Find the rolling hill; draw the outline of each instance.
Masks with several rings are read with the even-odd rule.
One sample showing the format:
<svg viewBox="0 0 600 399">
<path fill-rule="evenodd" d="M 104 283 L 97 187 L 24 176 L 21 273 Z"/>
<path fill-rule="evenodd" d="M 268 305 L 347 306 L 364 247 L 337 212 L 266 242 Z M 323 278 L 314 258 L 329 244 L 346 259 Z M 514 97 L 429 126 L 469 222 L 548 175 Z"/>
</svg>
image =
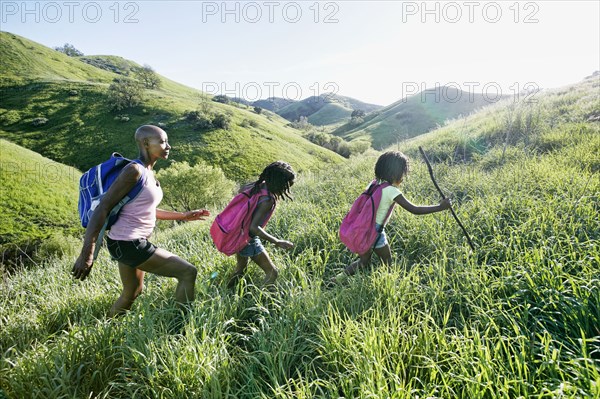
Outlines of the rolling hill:
<svg viewBox="0 0 600 399">
<path fill-rule="evenodd" d="M 40 155 L 10 142 L 0 139 L 0 201 L 2 208 L 0 215 L 0 265 L 18 263 L 17 259 L 21 257 L 34 257 L 33 252 L 38 248 L 42 241 L 54 236 L 61 240 L 66 236 L 79 234 L 81 230 L 77 213 L 77 203 L 80 172 L 74 168 L 55 162 Z"/>
<path fill-rule="evenodd" d="M 252 106 L 257 106 L 262 108 L 276 113 L 282 108 L 283 108 L 297 101 L 294 100 L 276 97 L 270 97 L 270 98 L 259 100 L 252 102 Z"/>
<path fill-rule="evenodd" d="M 24 38 L 7 32 L 0 32 L 1 72 L 0 89 L 3 101 L 0 107 L 0 137 L 16 143 L 52 159 L 84 170 L 105 159 L 115 150 L 132 158 L 138 154 L 132 137 L 135 130 L 141 124 L 158 124 L 167 131 L 174 150 L 172 161 L 189 161 L 192 165 L 201 159 L 221 168 L 229 178 L 239 181 L 251 179 L 259 173 L 266 164 L 278 159 L 285 159 L 299 171 L 319 168 L 343 162 L 343 157 L 309 142 L 296 130 L 287 126 L 288 121 L 271 112 L 256 113 L 249 107 L 238 104 L 227 105 L 210 101 L 206 94 L 159 76 L 161 83 L 160 89 L 144 89 L 142 105 L 113 113 L 107 91 L 108 86 L 113 80 L 129 73 L 137 64 L 116 56 L 98 56 L 70 57 Z M 226 128 L 202 127 L 186 118 L 186 111 L 201 109 L 205 116 L 218 116 L 225 121 Z"/>
<path fill-rule="evenodd" d="M 320 126 L 338 123 L 349 118 L 353 110 L 362 110 L 366 113 L 380 109 L 382 106 L 362 102 L 352 98 L 330 93 L 326 93 L 319 96 L 312 96 L 300 101 L 294 102 L 278 110 L 277 114 L 290 121 L 296 121 L 302 116 L 307 117 L 309 123 Z"/>
<path fill-rule="evenodd" d="M 348 140 L 365 140 L 370 142 L 374 148 L 381 149 L 393 143 L 413 137 L 432 130 L 443 124 L 446 120 L 468 115 L 475 110 L 491 104 L 483 95 L 475 93 L 468 93 L 453 87 L 442 86 L 424 91 L 415 95 L 402 99 L 384 108 L 366 115 L 363 123 L 356 125 L 348 123 L 337 128 L 332 133 Z"/>
</svg>

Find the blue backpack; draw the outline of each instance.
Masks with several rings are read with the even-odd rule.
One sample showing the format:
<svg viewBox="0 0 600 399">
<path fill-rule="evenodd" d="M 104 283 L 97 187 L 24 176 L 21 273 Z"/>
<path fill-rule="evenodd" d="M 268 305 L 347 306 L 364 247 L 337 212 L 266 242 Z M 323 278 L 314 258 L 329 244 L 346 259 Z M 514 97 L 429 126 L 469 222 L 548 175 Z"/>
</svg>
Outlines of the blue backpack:
<svg viewBox="0 0 600 399">
<path fill-rule="evenodd" d="M 123 168 L 133 162 L 143 165 L 140 160 L 130 160 L 115 152 L 111 156 L 111 158 L 104 162 L 91 168 L 80 177 L 78 209 L 82 226 L 86 228 L 95 209 L 106 192 L 119 175 Z M 111 227 L 116 221 L 123 206 L 135 198 L 141 192 L 146 180 L 146 168 L 143 168 L 143 174 L 133 188 L 110 212 L 101 230 L 97 240 L 94 255 L 94 259 L 96 259 L 105 231 Z"/>
</svg>

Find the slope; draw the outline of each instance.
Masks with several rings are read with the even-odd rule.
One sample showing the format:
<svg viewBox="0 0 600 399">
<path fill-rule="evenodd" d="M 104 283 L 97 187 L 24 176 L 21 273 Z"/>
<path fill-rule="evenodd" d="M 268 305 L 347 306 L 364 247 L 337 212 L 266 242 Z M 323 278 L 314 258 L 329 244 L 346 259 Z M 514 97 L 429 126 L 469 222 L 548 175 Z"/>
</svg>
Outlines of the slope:
<svg viewBox="0 0 600 399">
<path fill-rule="evenodd" d="M 364 122 L 356 126 L 349 123 L 336 129 L 333 133 L 348 140 L 366 140 L 371 142 L 374 148 L 381 149 L 395 142 L 416 136 L 432 130 L 441 125 L 447 120 L 468 114 L 479 108 L 492 104 L 484 95 L 464 92 L 453 87 L 444 86 L 427 90 L 396 102 L 378 111 L 373 112 L 364 117 Z"/>
<path fill-rule="evenodd" d="M 80 233 L 79 221 L 77 213 L 78 183 L 81 173 L 75 169 L 50 160 L 34 152 L 0 139 L 0 201 L 2 208 L 0 215 L 0 263 L 12 263 L 20 256 L 30 256 L 43 240 L 53 235 L 62 236 Z"/>
<path fill-rule="evenodd" d="M 326 93 L 319 96 L 312 96 L 300 101 L 294 102 L 278 110 L 276 113 L 290 121 L 296 121 L 302 116 L 307 117 L 310 123 L 317 125 L 327 125 L 337 123 L 349 118 L 353 110 L 362 110 L 366 112 L 370 112 L 382 108 L 381 106 L 362 102 L 352 98 L 330 93 Z"/>
<path fill-rule="evenodd" d="M 286 159 L 299 170 L 314 169 L 343 162 L 343 158 L 302 138 L 298 131 L 286 126 L 288 121 L 268 111 L 258 115 L 249 107 L 237 104 L 228 105 L 212 102 L 206 94 L 161 77 L 161 89 L 144 91 L 142 105 L 113 113 L 107 90 L 108 83 L 122 74 L 92 66 L 76 58 L 70 57 L 10 33 L 0 32 L 3 53 L 2 64 L 4 79 L 0 88 L 3 101 L 0 110 L 0 136 L 55 160 L 84 170 L 106 158 L 115 150 L 132 157 L 137 155 L 132 137 L 136 128 L 143 124 L 158 124 L 166 129 L 174 146 L 173 160 L 186 160 L 193 164 L 201 158 L 223 169 L 228 177 L 239 181 L 253 178 L 268 163 L 278 159 Z M 220 126 L 200 126 L 186 117 L 187 111 L 201 109 L 206 118 L 221 118 Z M 130 67 L 138 64 L 112 56 L 87 56 L 86 60 L 94 59 L 96 64 L 109 63 Z"/>
</svg>

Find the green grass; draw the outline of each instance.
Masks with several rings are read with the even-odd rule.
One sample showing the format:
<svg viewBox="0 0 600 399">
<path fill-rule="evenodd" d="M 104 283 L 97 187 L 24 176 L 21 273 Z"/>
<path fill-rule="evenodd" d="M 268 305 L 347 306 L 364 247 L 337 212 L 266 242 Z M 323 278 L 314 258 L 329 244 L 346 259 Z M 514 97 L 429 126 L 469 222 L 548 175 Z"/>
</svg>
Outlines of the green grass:
<svg viewBox="0 0 600 399">
<path fill-rule="evenodd" d="M 270 111 L 257 115 L 250 107 L 219 104 L 208 100 L 207 108 L 212 112 L 226 114 L 232 119 L 230 129 L 195 130 L 193 125 L 184 120 L 185 111 L 198 109 L 203 93 L 161 77 L 162 84 L 160 90 L 145 90 L 143 104 L 138 107 L 112 113 L 107 94 L 108 84 L 119 74 L 92 66 L 76 58 L 70 57 L 10 33 L 0 32 L 2 51 L 2 69 L 10 71 L 0 83 L 0 91 L 3 100 L 0 110 L 0 137 L 35 151 L 53 160 L 85 170 L 107 159 L 114 150 L 128 157 L 137 157 L 137 149 L 133 140 L 134 129 L 143 124 L 156 124 L 165 127 L 173 147 L 173 160 L 185 160 L 193 164 L 204 160 L 222 169 L 230 179 L 238 181 L 252 180 L 268 163 L 283 158 L 300 170 L 313 170 L 341 163 L 344 159 L 333 152 L 313 144 L 303 138 L 299 131 L 286 126 L 289 122 Z M 95 56 L 90 58 L 113 65 L 121 72 L 138 65 L 116 56 Z M 48 123 L 35 126 L 35 118 L 46 118 Z M 167 164 L 158 164 L 159 169 Z"/>
<path fill-rule="evenodd" d="M 63 250 L 66 246 L 62 245 L 61 241 L 71 241 L 68 237 L 80 234 L 79 220 L 77 213 L 78 183 L 81 173 L 75 169 L 47 159 L 36 153 L 4 140 L 0 140 L 0 201 L 2 208 L 0 215 L 0 253 L 2 257 L 0 264 L 9 265 L 23 257 L 39 261 L 41 257 Z M 41 253 L 34 252 L 41 249 Z"/>
<path fill-rule="evenodd" d="M 454 206 L 477 245 L 473 254 L 449 213 L 416 216 L 397 208 L 387 229 L 395 261 L 389 270 L 378 266 L 328 290 L 323 284 L 354 258 L 339 241 L 337 233 L 341 219 L 372 176 L 376 152 L 353 158 L 333 173 L 302 173 L 293 188 L 294 202 L 280 202 L 267 231 L 296 243 L 291 253 L 266 247 L 280 270 L 276 293 L 254 287 L 262 280 L 262 271 L 251 265 L 247 279 L 233 293 L 223 287 L 235 261 L 216 252 L 208 236 L 209 221 L 190 223 L 156 233 L 154 241 L 198 266 L 197 299 L 181 330 L 176 327 L 179 316 L 172 299 L 175 281 L 147 275 L 146 290 L 126 317 L 108 321 L 105 314 L 120 290 L 116 267 L 104 249 L 87 282 L 73 282 L 68 273 L 74 257 L 49 257 L 41 268 L 26 270 L 4 278 L 0 292 L 0 389 L 9 397 L 57 398 L 61 397 L 342 398 L 600 398 L 600 206 L 600 138 L 598 123 L 586 121 L 598 111 L 596 79 L 541 96 L 538 104 L 520 108 L 522 124 L 506 103 L 402 144 L 402 150 L 411 156 L 412 172 L 401 189 L 411 201 L 421 204 L 437 203 L 438 195 L 416 150 L 421 144 L 431 157 L 438 182 L 447 193 L 454 193 Z"/>
<path fill-rule="evenodd" d="M 2 56 L 0 63 L 2 74 L 0 81 L 1 86 L 19 85 L 38 80 L 79 81 L 88 81 L 110 83 L 114 76 L 110 73 L 81 62 L 77 58 L 69 57 L 59 52 L 22 37 L 8 32 L 0 32 L 0 52 Z"/>
</svg>

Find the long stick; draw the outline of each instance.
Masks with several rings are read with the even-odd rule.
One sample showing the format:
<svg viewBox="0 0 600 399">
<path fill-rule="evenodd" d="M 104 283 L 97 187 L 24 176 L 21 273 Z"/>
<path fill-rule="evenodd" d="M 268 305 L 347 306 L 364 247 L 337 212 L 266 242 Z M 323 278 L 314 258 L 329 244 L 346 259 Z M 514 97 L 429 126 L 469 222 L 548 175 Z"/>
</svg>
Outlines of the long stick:
<svg viewBox="0 0 600 399">
<path fill-rule="evenodd" d="M 429 161 L 424 151 L 420 145 L 418 148 L 422 155 L 427 166 L 431 180 L 443 199 L 447 198 L 446 197 L 434 178 L 433 171 Z M 464 234 L 467 239 L 469 245 L 474 252 L 475 249 L 470 237 L 465 228 L 454 211 L 452 207 L 449 208 L 454 218 L 458 224 L 461 228 Z"/>
</svg>

